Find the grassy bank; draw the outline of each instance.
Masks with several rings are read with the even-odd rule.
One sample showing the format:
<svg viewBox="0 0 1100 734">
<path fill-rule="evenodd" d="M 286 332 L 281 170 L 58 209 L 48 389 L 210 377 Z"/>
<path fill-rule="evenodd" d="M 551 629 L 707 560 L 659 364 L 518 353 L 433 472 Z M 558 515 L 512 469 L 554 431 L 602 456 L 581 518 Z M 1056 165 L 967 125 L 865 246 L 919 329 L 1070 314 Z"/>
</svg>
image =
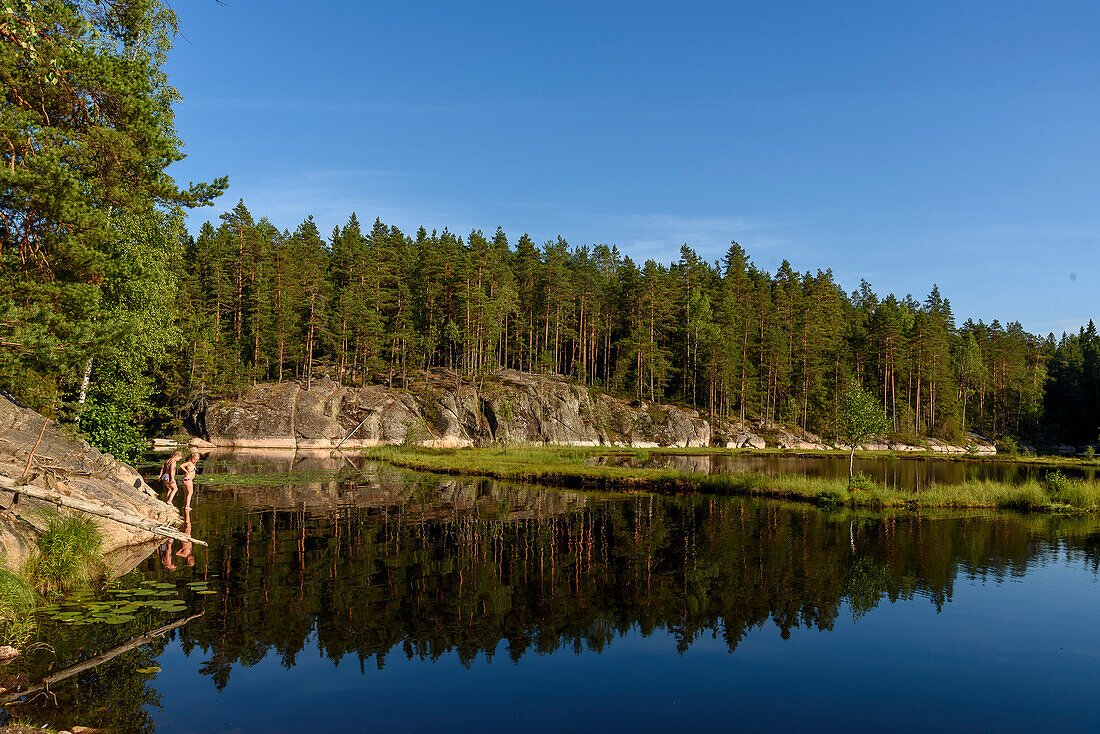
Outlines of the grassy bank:
<svg viewBox="0 0 1100 734">
<path fill-rule="evenodd" d="M 1042 512 L 1094 512 L 1100 509 L 1100 482 L 1055 477 L 1016 484 L 977 480 L 953 484 L 934 485 L 917 493 L 892 489 L 861 476 L 850 488 L 847 479 L 812 478 L 801 475 L 766 476 L 758 474 L 690 473 L 668 468 L 636 468 L 599 465 L 591 461 L 597 456 L 611 454 L 644 457 L 645 451 L 547 447 L 439 449 L 380 447 L 366 451 L 369 458 L 412 470 L 467 476 L 484 476 L 498 479 L 573 488 L 621 491 L 692 492 L 751 495 L 807 502 L 825 506 L 927 509 L 1011 509 Z"/>
<path fill-rule="evenodd" d="M 95 523 L 86 518 L 56 514 L 48 516 L 45 530 L 36 539 L 37 551 L 23 569 L 6 569 L 0 556 L 0 644 L 20 646 L 33 635 L 35 628 L 34 610 L 44 601 L 70 591 L 96 586 L 104 580 L 106 569 L 102 554 L 102 537 Z"/>
</svg>

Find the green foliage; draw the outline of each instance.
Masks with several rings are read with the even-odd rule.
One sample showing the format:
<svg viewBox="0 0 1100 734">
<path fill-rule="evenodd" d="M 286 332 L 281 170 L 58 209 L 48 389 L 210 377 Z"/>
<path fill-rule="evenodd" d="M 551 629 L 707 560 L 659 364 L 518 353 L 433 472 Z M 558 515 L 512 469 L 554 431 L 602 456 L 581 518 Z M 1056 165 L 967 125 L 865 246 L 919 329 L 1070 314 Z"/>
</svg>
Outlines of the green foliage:
<svg viewBox="0 0 1100 734">
<path fill-rule="evenodd" d="M 85 408 L 81 416 L 81 426 L 90 444 L 101 451 L 112 454 L 116 458 L 125 462 L 133 462 L 139 459 L 147 446 L 138 428 L 117 408 L 93 404 Z"/>
<path fill-rule="evenodd" d="M 888 424 L 885 414 L 875 398 L 870 395 L 855 379 L 849 381 L 840 405 L 839 426 L 839 435 L 851 445 L 849 467 L 849 482 L 854 481 L 853 472 L 854 456 L 857 446 L 875 434 L 882 434 L 887 430 Z"/>
<path fill-rule="evenodd" d="M 1028 485 L 1020 489 L 1014 489 L 1003 492 L 996 500 L 997 507 L 1028 512 L 1044 510 L 1050 506 L 1051 500 L 1044 488 L 1037 485 Z"/>
<path fill-rule="evenodd" d="M 1016 440 L 1010 436 L 1004 436 L 996 442 L 996 447 L 998 452 L 1012 456 L 1019 454 L 1019 446 Z"/>
<path fill-rule="evenodd" d="M 5 2 L 0 18 L 0 110 L 0 135 L 7 143 L 0 148 L 0 210 L 5 226 L 4 245 L 0 253 L 0 339 L 6 348 L 0 353 L 0 386 L 10 389 L 33 389 L 35 379 L 20 379 L 27 371 L 50 383 L 76 379 L 88 359 L 103 355 L 122 326 L 103 311 L 112 285 L 127 279 L 128 254 L 114 250 L 113 221 L 121 216 L 146 214 L 158 206 L 206 204 L 226 187 L 225 179 L 180 190 L 165 169 L 183 157 L 173 125 L 173 103 L 179 99 L 162 69 L 176 29 L 175 14 L 151 0 L 119 0 L 101 5 L 51 0 L 47 2 Z M 44 394 L 21 392 L 17 396 L 40 408 L 52 398 L 51 389 Z"/>
<path fill-rule="evenodd" d="M 57 515 L 50 518 L 46 528 L 37 538 L 37 556 L 29 563 L 28 574 L 43 593 L 62 592 L 90 586 L 103 578 L 105 570 L 102 554 L 102 537 L 98 528 L 92 520 L 82 517 Z"/>
<path fill-rule="evenodd" d="M 852 491 L 870 491 L 876 489 L 879 485 L 873 478 L 860 471 L 852 477 L 849 483 L 849 489 Z"/>
<path fill-rule="evenodd" d="M 1094 323 L 1091 319 L 1078 333 L 1064 333 L 1059 341 L 1050 336 L 1044 346 L 1048 358 L 1047 365 L 1049 376 L 1042 399 L 1045 417 L 1050 426 L 1059 433 L 1064 441 L 1078 445 L 1096 443 L 1100 410 L 1100 336 Z"/>
<path fill-rule="evenodd" d="M 1054 471 L 1046 474 L 1041 481 L 1041 486 L 1054 502 L 1080 509 L 1090 509 L 1100 501 L 1100 494 L 1084 480 L 1069 478 L 1060 471 Z"/>
<path fill-rule="evenodd" d="M 858 382 L 850 381 L 844 394 L 840 408 L 839 435 L 849 444 L 858 445 L 873 435 L 885 433 L 887 426 L 886 416 L 875 398 L 870 395 Z"/>
<path fill-rule="evenodd" d="M 33 612 L 38 600 L 37 593 L 30 582 L 0 565 L 0 644 L 11 645 L 20 645 L 29 639 L 35 630 L 35 621 Z"/>
</svg>

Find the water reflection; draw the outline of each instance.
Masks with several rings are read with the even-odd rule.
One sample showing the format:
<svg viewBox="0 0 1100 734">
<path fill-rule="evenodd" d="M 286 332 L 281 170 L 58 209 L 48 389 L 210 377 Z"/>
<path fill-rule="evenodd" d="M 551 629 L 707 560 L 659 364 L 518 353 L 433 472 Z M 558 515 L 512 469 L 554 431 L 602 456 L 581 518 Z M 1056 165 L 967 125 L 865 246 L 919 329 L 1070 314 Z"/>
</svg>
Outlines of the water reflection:
<svg viewBox="0 0 1100 734">
<path fill-rule="evenodd" d="M 889 487 L 919 491 L 933 484 L 955 484 L 970 480 L 988 480 L 1009 483 L 1019 483 L 1044 476 L 1048 472 L 1056 470 L 1073 477 L 1095 479 L 1100 477 L 1100 470 L 1092 466 L 1053 466 L 1017 462 L 919 457 L 862 456 L 855 459 L 854 468 Z M 668 468 L 697 473 L 753 473 L 771 476 L 789 474 L 828 478 L 847 478 L 849 469 L 848 457 L 821 455 L 758 455 L 735 453 L 696 454 L 692 455 L 653 451 L 643 459 L 631 455 L 610 455 L 595 457 L 592 461 L 600 464 L 640 468 Z"/>
<path fill-rule="evenodd" d="M 417 476 L 378 467 L 366 482 L 277 487 L 233 487 L 212 491 L 200 509 L 203 535 L 210 543 L 209 571 L 219 577 L 220 605 L 181 633 L 185 651 L 207 655 L 204 671 L 219 688 L 227 685 L 235 665 L 251 665 L 271 653 L 291 667 L 313 633 L 324 655 L 335 662 L 348 655 L 380 668 L 393 653 L 431 660 L 454 650 L 464 663 L 505 652 L 512 660 L 562 649 L 599 651 L 629 629 L 670 631 L 682 651 L 702 634 L 718 634 L 732 652 L 749 629 L 772 621 L 786 638 L 794 627 L 830 630 L 840 614 L 862 615 L 883 601 L 924 597 L 937 608 L 950 601 L 957 574 L 998 580 L 1025 573 L 1029 565 L 1059 549 L 1098 563 L 1095 521 L 1001 515 L 932 518 L 822 513 L 816 510 L 727 498 L 604 497 L 496 483 Z"/>
<path fill-rule="evenodd" d="M 465 667 L 503 655 L 519 665 L 555 652 L 602 653 L 630 635 L 653 636 L 654 643 L 685 653 L 702 639 L 717 639 L 728 652 L 736 652 L 753 629 L 775 626 L 774 640 L 786 640 L 796 628 L 830 631 L 842 620 L 859 620 L 885 601 L 911 600 L 938 610 L 951 603 L 959 580 L 1001 581 L 1021 577 L 1054 558 L 1071 559 L 1095 574 L 1100 563 L 1100 534 L 1095 520 L 1011 515 L 922 516 L 841 513 L 735 498 L 679 498 L 642 495 L 604 497 L 486 481 L 445 479 L 368 466 L 357 482 L 319 480 L 285 485 L 200 485 L 184 520 L 210 548 L 164 550 L 141 567 L 147 578 L 184 581 L 207 580 L 214 595 L 189 597 L 190 611 L 206 613 L 171 634 L 183 657 L 214 690 L 231 690 L 235 677 L 273 657 L 287 673 L 279 688 L 292 688 L 303 653 L 313 648 L 333 665 L 350 658 L 341 675 L 361 677 L 368 670 L 385 670 L 393 660 L 439 661 L 452 656 Z M 159 641 L 55 690 L 59 703 L 82 723 L 125 731 L 153 731 L 155 717 L 148 713 L 163 694 L 149 677 L 136 671 L 157 665 L 164 643 Z M 63 627 L 50 630 L 60 667 L 109 647 L 137 631 Z M 224 459 L 207 464 L 207 471 L 243 471 Z"/>
</svg>

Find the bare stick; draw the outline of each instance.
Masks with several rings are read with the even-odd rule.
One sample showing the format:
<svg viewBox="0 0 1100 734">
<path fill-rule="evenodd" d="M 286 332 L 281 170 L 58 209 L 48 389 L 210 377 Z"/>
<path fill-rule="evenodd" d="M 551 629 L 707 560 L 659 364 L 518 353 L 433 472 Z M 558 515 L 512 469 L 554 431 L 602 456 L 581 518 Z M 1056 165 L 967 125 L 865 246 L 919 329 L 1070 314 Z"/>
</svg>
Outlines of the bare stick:
<svg viewBox="0 0 1100 734">
<path fill-rule="evenodd" d="M 365 417 L 359 424 L 340 441 L 334 449 L 339 449 L 343 444 L 345 442 L 368 420 L 370 416 Z"/>
<path fill-rule="evenodd" d="M 29 472 L 35 453 L 44 435 L 45 430 L 49 420 L 47 417 L 44 421 L 36 442 L 29 455 L 22 476 L 26 477 Z"/>
<path fill-rule="evenodd" d="M 23 691 L 6 693 L 0 697 L 0 703 L 6 703 L 40 691 L 48 690 L 50 686 L 54 684 L 109 661 L 124 653 L 154 641 L 158 637 L 168 632 L 178 628 L 203 615 L 205 611 L 155 629 L 133 638 L 125 643 L 84 661 L 57 671 L 45 677 L 33 686 Z"/>
<path fill-rule="evenodd" d="M 36 442 L 29 455 L 22 476 L 26 477 L 29 472 L 35 453 L 44 435 L 45 430 L 48 423 L 51 418 L 47 416 L 44 421 Z M 58 390 L 55 388 L 55 394 L 50 409 L 50 415 L 52 418 L 54 404 L 56 400 Z"/>
</svg>

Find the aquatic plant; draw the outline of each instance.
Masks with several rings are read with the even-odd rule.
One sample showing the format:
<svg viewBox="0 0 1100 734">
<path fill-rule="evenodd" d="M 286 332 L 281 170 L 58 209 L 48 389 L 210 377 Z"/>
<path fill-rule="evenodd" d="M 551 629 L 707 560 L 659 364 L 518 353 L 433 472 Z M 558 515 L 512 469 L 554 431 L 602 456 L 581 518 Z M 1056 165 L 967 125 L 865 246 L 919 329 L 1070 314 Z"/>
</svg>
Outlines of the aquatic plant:
<svg viewBox="0 0 1100 734">
<path fill-rule="evenodd" d="M 1037 484 L 1030 483 L 1014 491 L 1007 491 L 998 496 L 996 503 L 997 507 L 1003 508 L 1014 509 L 1027 512 L 1045 509 L 1050 506 L 1051 500 L 1044 488 Z"/>
<path fill-rule="evenodd" d="M 122 625 L 133 621 L 138 613 L 144 610 L 150 610 L 156 613 L 176 614 L 187 610 L 187 606 L 179 597 L 179 591 L 176 584 L 167 582 L 143 581 L 139 586 L 121 585 L 112 585 L 102 593 L 93 595 L 85 592 L 70 595 L 56 603 L 41 607 L 37 610 L 57 622 L 76 625 L 93 624 Z M 207 589 L 205 582 L 188 584 L 189 590 L 196 593 L 206 593 Z"/>
<path fill-rule="evenodd" d="M 38 554 L 28 564 L 28 576 L 44 594 L 89 586 L 102 578 L 105 570 L 102 554 L 102 537 L 98 527 L 88 518 L 57 515 L 49 519 L 46 529 L 37 539 Z"/>
<path fill-rule="evenodd" d="M 1072 507 L 1082 509 L 1088 509 L 1095 505 L 1100 499 L 1095 491 L 1089 491 L 1089 486 L 1086 482 L 1065 476 L 1060 470 L 1048 473 L 1042 480 L 1041 484 L 1043 488 L 1055 502 Z"/>
</svg>

